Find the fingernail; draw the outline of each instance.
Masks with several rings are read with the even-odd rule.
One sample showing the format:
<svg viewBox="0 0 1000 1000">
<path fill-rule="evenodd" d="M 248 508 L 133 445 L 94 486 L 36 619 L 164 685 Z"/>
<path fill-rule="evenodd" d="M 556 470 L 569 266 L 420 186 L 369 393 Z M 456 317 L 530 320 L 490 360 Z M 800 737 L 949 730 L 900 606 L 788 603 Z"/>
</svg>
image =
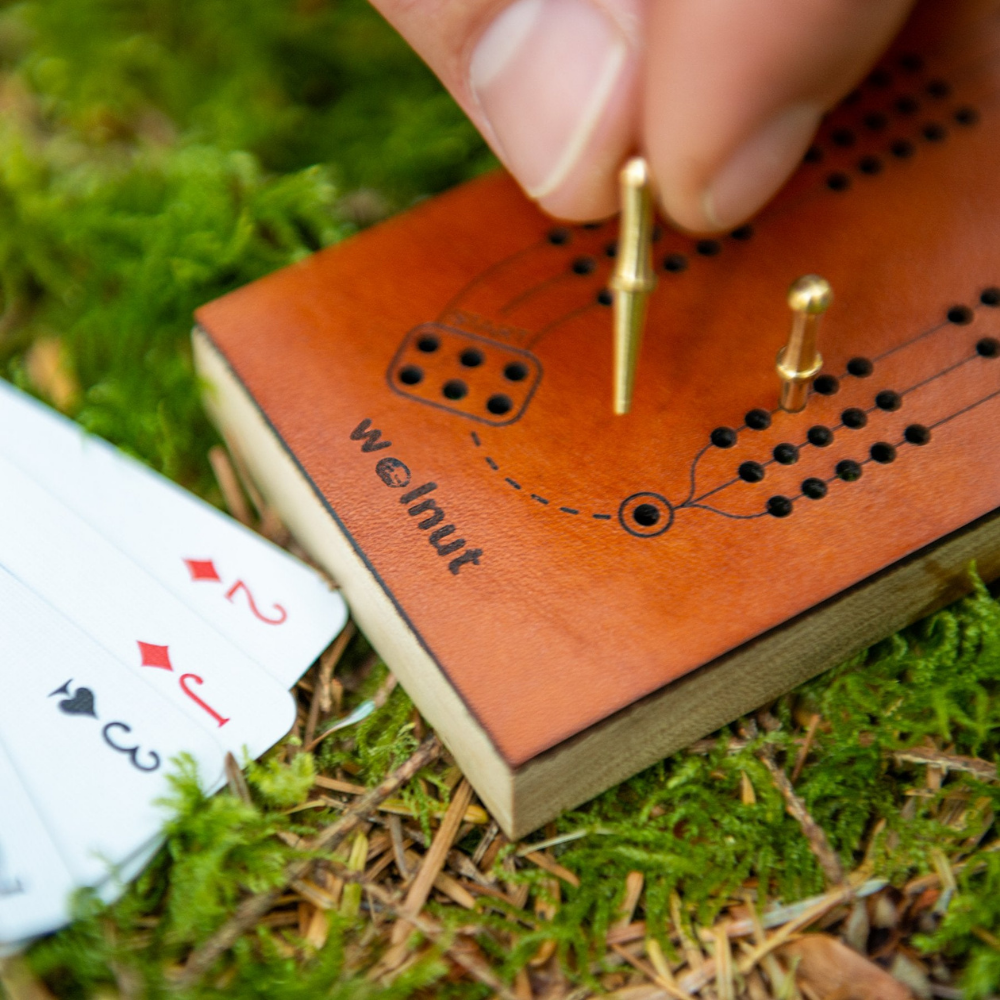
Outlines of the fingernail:
<svg viewBox="0 0 1000 1000">
<path fill-rule="evenodd" d="M 820 106 L 810 104 L 800 104 L 785 109 L 773 118 L 740 147 L 716 174 L 702 196 L 702 211 L 711 228 L 722 230 L 739 224 L 761 207 L 777 190 L 799 162 L 815 131 L 822 113 Z"/>
<path fill-rule="evenodd" d="M 470 65 L 470 84 L 507 165 L 531 197 L 541 199 L 558 189 L 578 164 L 620 78 L 630 52 L 624 35 L 613 21 L 588 0 L 516 0 L 491 23 L 476 46 Z"/>
</svg>

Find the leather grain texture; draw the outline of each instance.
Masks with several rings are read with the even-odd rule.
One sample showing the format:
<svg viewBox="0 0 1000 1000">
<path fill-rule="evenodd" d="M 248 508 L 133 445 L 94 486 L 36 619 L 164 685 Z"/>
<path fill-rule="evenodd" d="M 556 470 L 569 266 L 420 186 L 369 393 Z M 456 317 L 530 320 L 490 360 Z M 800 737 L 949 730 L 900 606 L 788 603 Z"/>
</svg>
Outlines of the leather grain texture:
<svg viewBox="0 0 1000 1000">
<path fill-rule="evenodd" d="M 992 5 L 949 27 L 951 4 L 929 8 L 868 81 L 829 117 L 799 174 L 751 226 L 715 240 L 696 240 L 663 227 L 655 244 L 657 276 L 631 414 L 611 415 L 611 313 L 606 287 L 612 271 L 616 223 L 563 227 L 542 215 L 504 174 L 486 176 L 200 309 L 197 318 L 333 510 L 351 540 L 510 767 L 516 767 L 1000 506 L 1000 193 L 995 162 L 1000 143 L 1000 20 Z M 785 291 L 793 278 L 812 271 L 828 278 L 836 295 L 820 336 L 824 370 L 802 414 L 779 412 L 774 360 L 789 331 Z"/>
</svg>

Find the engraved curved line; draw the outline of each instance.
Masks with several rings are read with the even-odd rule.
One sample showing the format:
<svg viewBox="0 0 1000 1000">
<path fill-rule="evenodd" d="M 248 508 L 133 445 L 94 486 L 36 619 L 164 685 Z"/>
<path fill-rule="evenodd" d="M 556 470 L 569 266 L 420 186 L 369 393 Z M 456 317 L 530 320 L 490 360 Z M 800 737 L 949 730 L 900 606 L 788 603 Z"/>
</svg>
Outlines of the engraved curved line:
<svg viewBox="0 0 1000 1000">
<path fill-rule="evenodd" d="M 542 239 L 492 264 L 469 281 L 449 301 L 439 315 L 438 322 L 443 322 L 447 315 L 457 307 L 464 297 L 480 283 L 498 271 L 522 257 L 548 244 L 547 236 Z"/>
<path fill-rule="evenodd" d="M 685 509 L 702 509 L 732 519 L 753 519 L 768 515 L 768 511 L 766 510 L 753 514 L 742 515 L 725 512 L 709 506 L 696 503 L 684 505 Z"/>
<path fill-rule="evenodd" d="M 567 322 L 581 314 L 595 308 L 601 308 L 600 304 L 596 302 L 591 302 L 573 310 L 548 324 L 540 330 L 525 344 L 525 349 L 532 350 L 539 340 L 561 324 Z"/>
<path fill-rule="evenodd" d="M 532 297 L 569 278 L 579 276 L 570 272 L 556 274 L 544 279 L 539 283 L 524 290 L 511 299 L 498 310 L 498 316 L 506 316 Z"/>
</svg>

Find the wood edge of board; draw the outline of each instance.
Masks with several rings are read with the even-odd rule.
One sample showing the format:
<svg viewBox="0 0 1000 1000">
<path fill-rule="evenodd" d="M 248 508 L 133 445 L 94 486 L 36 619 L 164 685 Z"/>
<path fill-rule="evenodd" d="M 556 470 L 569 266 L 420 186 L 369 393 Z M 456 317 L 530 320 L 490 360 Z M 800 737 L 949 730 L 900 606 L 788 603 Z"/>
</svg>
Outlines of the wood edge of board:
<svg viewBox="0 0 1000 1000">
<path fill-rule="evenodd" d="M 514 840 L 654 763 L 969 592 L 968 565 L 976 559 L 980 576 L 988 582 L 1000 576 L 1000 509 L 990 513 L 620 711 L 515 769 L 508 765 L 337 522 L 322 498 L 205 330 L 197 325 L 192 334 L 195 368 L 205 384 L 204 403 L 210 417 L 240 451 L 261 492 L 305 550 L 340 583 L 355 620 L 449 750 L 507 836 Z"/>
</svg>

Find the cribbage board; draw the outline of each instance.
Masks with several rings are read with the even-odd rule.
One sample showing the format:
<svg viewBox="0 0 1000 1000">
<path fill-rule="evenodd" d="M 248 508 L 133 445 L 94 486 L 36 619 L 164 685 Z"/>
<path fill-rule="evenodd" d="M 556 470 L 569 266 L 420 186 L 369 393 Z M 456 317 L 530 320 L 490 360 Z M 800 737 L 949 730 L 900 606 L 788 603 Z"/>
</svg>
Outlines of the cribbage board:
<svg viewBox="0 0 1000 1000">
<path fill-rule="evenodd" d="M 293 529 L 340 580 L 362 624 L 509 829 L 520 832 L 960 593 L 969 557 L 988 578 L 1000 569 L 1000 250 L 1000 15 L 987 7 L 957 26 L 937 4 L 826 121 L 796 176 L 758 218 L 727 235 L 698 239 L 658 226 L 654 244 L 657 276 L 630 414 L 611 413 L 611 294 L 617 224 L 563 225 L 544 217 L 503 174 L 484 177 L 200 310 L 196 342 L 202 370 L 221 387 L 213 406 Z M 835 291 L 820 339 L 825 364 L 800 414 L 780 411 L 774 358 L 789 334 L 785 289 L 806 272 L 825 276 Z"/>
</svg>

